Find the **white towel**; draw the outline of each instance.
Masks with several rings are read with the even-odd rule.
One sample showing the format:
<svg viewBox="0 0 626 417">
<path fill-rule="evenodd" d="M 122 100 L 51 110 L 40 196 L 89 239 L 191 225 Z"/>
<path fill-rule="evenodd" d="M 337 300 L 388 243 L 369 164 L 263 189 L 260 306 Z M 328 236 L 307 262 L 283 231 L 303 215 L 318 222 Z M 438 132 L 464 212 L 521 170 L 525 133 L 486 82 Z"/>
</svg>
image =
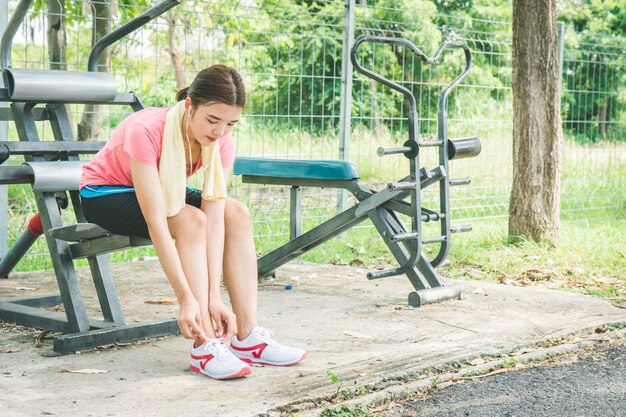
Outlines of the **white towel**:
<svg viewBox="0 0 626 417">
<path fill-rule="evenodd" d="M 159 166 L 159 176 L 165 199 L 166 207 L 166 217 L 175 216 L 185 206 L 186 186 L 186 170 L 184 141 L 187 139 L 183 133 L 182 123 L 185 112 L 184 101 L 180 101 L 167 112 L 163 139 L 162 150 Z M 218 140 L 207 146 L 202 146 L 201 157 L 203 166 L 204 178 L 202 193 L 202 198 L 211 201 L 225 198 L 227 194 L 225 177 L 222 166 Z"/>
</svg>

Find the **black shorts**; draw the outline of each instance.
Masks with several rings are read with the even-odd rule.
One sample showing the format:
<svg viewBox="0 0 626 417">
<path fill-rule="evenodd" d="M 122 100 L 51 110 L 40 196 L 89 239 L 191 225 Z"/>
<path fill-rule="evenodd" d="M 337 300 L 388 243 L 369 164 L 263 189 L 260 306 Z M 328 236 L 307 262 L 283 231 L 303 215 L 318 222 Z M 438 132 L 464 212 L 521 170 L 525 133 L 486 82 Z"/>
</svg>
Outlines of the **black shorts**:
<svg viewBox="0 0 626 417">
<path fill-rule="evenodd" d="M 134 236 L 149 238 L 148 227 L 139 205 L 135 192 L 125 192 L 89 198 L 81 198 L 81 203 L 85 217 L 88 222 L 94 223 L 111 232 L 119 235 Z M 187 189 L 186 198 L 186 203 L 193 206 L 200 208 L 201 202 L 201 195 L 198 191 Z"/>
</svg>

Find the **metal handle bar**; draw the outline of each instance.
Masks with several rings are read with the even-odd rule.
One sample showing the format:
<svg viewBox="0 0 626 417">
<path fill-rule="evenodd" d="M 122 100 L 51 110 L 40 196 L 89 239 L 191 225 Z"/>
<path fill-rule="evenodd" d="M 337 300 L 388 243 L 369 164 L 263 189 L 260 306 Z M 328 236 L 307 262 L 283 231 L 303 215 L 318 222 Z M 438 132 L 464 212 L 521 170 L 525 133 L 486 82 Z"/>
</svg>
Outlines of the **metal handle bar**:
<svg viewBox="0 0 626 417">
<path fill-rule="evenodd" d="M 98 63 L 101 55 L 105 49 L 115 42 L 136 30 L 180 3 L 182 0 L 166 0 L 156 6 L 146 11 L 139 16 L 135 18 L 98 40 L 91 50 L 88 62 L 88 71 L 97 71 Z"/>
<path fill-rule="evenodd" d="M 12 65 L 11 58 L 11 53 L 12 43 L 18 29 L 26 15 L 29 8 L 33 0 L 21 0 L 17 6 L 15 11 L 11 17 L 8 23 L 0 41 L 0 68 L 8 68 Z"/>
<path fill-rule="evenodd" d="M 88 66 L 89 71 L 97 71 L 97 65 L 101 54 L 108 46 L 154 19 L 175 6 L 180 4 L 181 0 L 165 0 L 165 1 L 143 13 L 139 16 L 124 25 L 100 39 L 94 46 L 90 54 Z M 11 49 L 13 40 L 33 1 L 34 0 L 21 0 L 8 23 L 0 41 L 0 68 L 8 68 L 12 66 L 11 57 Z"/>
<path fill-rule="evenodd" d="M 440 98 L 440 109 L 445 108 L 447 97 L 451 90 L 457 86 L 468 75 L 472 65 L 471 56 L 471 52 L 468 46 L 465 42 L 445 42 L 441 44 L 433 56 L 429 57 L 411 42 L 405 39 L 401 38 L 374 36 L 363 36 L 356 40 L 351 50 L 350 56 L 352 64 L 357 71 L 405 95 L 409 101 L 412 111 L 416 106 L 415 99 L 412 93 L 407 89 L 377 73 L 364 67 L 357 61 L 356 56 L 357 50 L 360 45 L 366 42 L 396 45 L 400 45 L 406 47 L 414 53 L 424 62 L 430 64 L 436 63 L 441 57 L 446 49 L 457 48 L 463 49 L 465 57 L 465 70 L 459 75 L 444 89 Z"/>
<path fill-rule="evenodd" d="M 354 68 L 359 72 L 403 94 L 409 101 L 411 110 L 416 110 L 416 102 L 414 97 L 410 90 L 402 86 L 371 70 L 364 67 L 358 62 L 356 57 L 359 46 L 366 42 L 403 45 L 410 49 L 422 59 L 426 62 L 428 62 L 428 57 L 412 43 L 402 38 L 397 38 L 374 36 L 363 36 L 355 40 L 350 52 L 350 58 Z"/>
</svg>

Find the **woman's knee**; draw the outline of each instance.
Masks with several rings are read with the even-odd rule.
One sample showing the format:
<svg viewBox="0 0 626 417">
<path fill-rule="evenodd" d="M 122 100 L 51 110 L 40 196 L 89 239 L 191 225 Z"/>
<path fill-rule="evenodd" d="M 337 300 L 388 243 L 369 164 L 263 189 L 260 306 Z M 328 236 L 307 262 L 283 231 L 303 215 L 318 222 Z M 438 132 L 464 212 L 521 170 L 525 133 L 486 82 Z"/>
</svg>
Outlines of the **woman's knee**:
<svg viewBox="0 0 626 417">
<path fill-rule="evenodd" d="M 233 226 L 238 225 L 247 225 L 251 224 L 251 216 L 250 211 L 247 206 L 240 202 L 232 199 L 228 199 L 226 203 L 225 212 L 225 222 L 227 226 L 229 225 Z"/>
<path fill-rule="evenodd" d="M 178 214 L 169 219 L 170 229 L 174 238 L 184 236 L 187 238 L 191 237 L 204 238 L 206 234 L 201 232 L 207 228 L 207 217 L 203 211 L 195 207 L 187 205 L 186 207 L 181 210 Z"/>
</svg>

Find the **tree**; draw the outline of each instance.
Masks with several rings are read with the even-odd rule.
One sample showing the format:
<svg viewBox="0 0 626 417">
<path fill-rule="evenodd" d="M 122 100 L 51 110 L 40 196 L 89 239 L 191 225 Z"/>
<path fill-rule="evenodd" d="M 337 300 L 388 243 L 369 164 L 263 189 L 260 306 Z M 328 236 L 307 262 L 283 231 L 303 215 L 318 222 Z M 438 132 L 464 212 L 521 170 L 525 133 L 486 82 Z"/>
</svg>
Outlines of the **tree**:
<svg viewBox="0 0 626 417">
<path fill-rule="evenodd" d="M 559 19 L 575 31 L 574 41 L 578 45 L 575 59 L 570 59 L 564 72 L 567 76 L 568 90 L 576 92 L 564 96 L 564 115 L 566 119 L 565 128 L 571 130 L 580 138 L 582 133 L 585 139 L 593 141 L 610 138 L 620 140 L 624 139 L 624 128 L 616 121 L 623 120 L 625 106 L 623 81 L 620 77 L 624 63 L 623 51 L 626 44 L 626 9 L 622 6 L 623 0 L 586 0 L 575 2 L 562 2 Z"/>
<path fill-rule="evenodd" d="M 48 0 L 48 29 L 47 33 L 48 39 L 48 53 L 50 64 L 50 69 L 57 70 L 65 70 L 67 61 L 66 46 L 67 45 L 66 38 L 65 7 L 65 0 Z"/>
<path fill-rule="evenodd" d="M 509 234 L 513 239 L 530 238 L 537 242 L 546 241 L 554 245 L 558 243 L 560 228 L 560 182 L 562 135 L 558 78 L 558 40 L 556 20 L 556 0 L 513 0 L 513 52 L 512 56 L 513 70 L 513 179 L 509 210 Z"/>
<path fill-rule="evenodd" d="M 101 129 L 102 119 L 102 115 L 100 109 L 102 106 L 90 104 L 85 104 L 82 117 L 78 125 L 77 132 L 77 139 L 83 141 L 98 138 Z M 111 5 L 113 0 L 91 0 L 93 7 L 93 45 L 95 43 L 110 32 L 111 16 L 112 16 Z M 105 72 L 109 70 L 110 60 L 110 48 L 107 48 L 100 57 L 98 70 Z"/>
<path fill-rule="evenodd" d="M 181 55 L 177 42 L 176 26 L 180 19 L 178 13 L 174 11 L 171 11 L 164 16 L 168 24 L 168 49 L 171 59 L 171 63 L 174 70 L 176 83 L 178 91 L 186 86 L 185 77 Z"/>
</svg>

